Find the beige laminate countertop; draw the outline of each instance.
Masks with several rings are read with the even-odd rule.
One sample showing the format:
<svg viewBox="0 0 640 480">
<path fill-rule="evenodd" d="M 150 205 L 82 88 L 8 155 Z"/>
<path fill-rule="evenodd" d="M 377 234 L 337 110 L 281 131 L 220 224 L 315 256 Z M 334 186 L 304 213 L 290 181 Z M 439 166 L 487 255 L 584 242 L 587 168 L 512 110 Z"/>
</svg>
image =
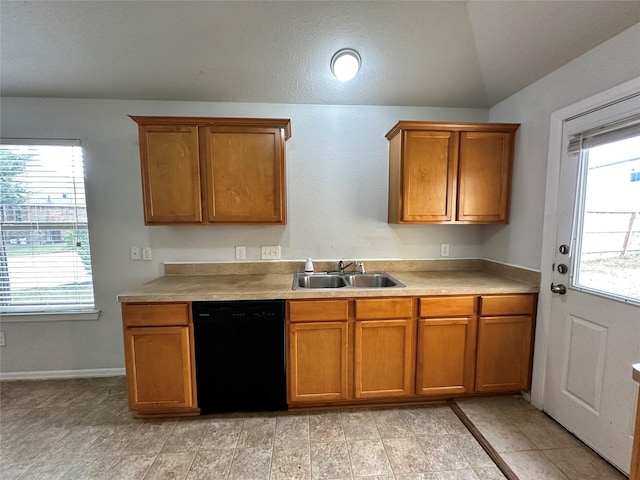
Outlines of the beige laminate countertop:
<svg viewBox="0 0 640 480">
<path fill-rule="evenodd" d="M 292 290 L 293 273 L 201 275 L 166 275 L 117 296 L 120 302 L 157 302 L 278 299 L 331 298 L 401 296 L 485 294 L 534 293 L 539 292 L 539 286 L 479 270 L 411 271 L 397 271 L 385 270 L 392 276 L 406 285 L 406 288 L 340 288 L 300 290 Z"/>
</svg>

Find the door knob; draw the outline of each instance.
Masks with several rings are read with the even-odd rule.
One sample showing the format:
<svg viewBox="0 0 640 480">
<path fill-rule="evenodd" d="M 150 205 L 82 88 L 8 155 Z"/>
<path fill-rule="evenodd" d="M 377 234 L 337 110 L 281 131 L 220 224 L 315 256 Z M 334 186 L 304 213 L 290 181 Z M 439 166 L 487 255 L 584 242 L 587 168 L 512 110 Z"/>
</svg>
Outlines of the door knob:
<svg viewBox="0 0 640 480">
<path fill-rule="evenodd" d="M 559 284 L 555 285 L 552 283 L 550 288 L 553 293 L 556 293 L 562 295 L 566 294 L 567 288 L 566 290 L 566 286 L 562 284 Z"/>
</svg>

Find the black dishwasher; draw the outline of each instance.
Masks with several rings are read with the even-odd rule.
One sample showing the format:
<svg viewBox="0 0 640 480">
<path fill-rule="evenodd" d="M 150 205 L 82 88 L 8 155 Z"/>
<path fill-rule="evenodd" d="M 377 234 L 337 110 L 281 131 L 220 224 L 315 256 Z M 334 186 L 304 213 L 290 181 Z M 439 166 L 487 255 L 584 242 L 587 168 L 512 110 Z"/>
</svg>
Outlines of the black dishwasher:
<svg viewBox="0 0 640 480">
<path fill-rule="evenodd" d="M 193 302 L 194 339 L 198 404 L 203 414 L 220 412 L 241 411 L 277 410 L 286 409 L 285 338 L 284 300 L 273 300 L 255 301 L 238 301 Z"/>
</svg>

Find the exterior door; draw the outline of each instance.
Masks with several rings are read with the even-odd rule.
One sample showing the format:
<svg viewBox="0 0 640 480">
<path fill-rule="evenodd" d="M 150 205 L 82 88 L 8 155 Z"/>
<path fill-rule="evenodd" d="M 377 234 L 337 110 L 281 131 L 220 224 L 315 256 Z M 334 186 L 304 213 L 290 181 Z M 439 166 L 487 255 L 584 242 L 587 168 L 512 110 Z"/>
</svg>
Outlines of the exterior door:
<svg viewBox="0 0 640 480">
<path fill-rule="evenodd" d="M 633 425 L 637 387 L 631 376 L 631 365 L 639 361 L 640 317 L 640 222 L 636 220 L 640 206 L 640 101 L 639 95 L 564 121 L 557 203 L 556 243 L 551 286 L 547 283 L 541 288 L 550 288 L 550 310 L 543 407 L 551 416 L 622 471 L 628 472 L 631 458 Z"/>
</svg>

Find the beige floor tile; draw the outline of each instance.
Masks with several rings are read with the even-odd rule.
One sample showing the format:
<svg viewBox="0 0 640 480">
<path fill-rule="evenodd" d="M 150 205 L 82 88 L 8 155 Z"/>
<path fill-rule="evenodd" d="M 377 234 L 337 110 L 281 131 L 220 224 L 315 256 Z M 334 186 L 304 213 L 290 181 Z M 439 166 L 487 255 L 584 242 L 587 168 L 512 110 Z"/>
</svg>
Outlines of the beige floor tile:
<svg viewBox="0 0 640 480">
<path fill-rule="evenodd" d="M 347 440 L 363 440 L 367 439 L 372 440 L 379 440 L 380 437 L 377 428 L 370 410 L 366 409 L 356 409 L 352 410 L 343 410 L 341 413 L 342 422 L 346 439 Z"/>
<path fill-rule="evenodd" d="M 425 454 L 417 440 L 413 437 L 408 437 L 404 438 L 393 438 L 383 439 L 383 443 L 393 471 L 395 474 L 416 473 L 427 472 L 431 471 L 431 467 L 427 461 Z"/>
<path fill-rule="evenodd" d="M 348 451 L 346 442 L 333 442 L 329 443 L 312 443 L 310 446 L 311 472 L 313 479 L 328 479 L 351 478 L 351 469 Z"/>
<path fill-rule="evenodd" d="M 121 455 L 155 455 L 160 453 L 177 422 L 161 422 L 159 423 L 147 423 L 134 426 L 131 431 L 131 436 L 129 442 L 123 451 Z"/>
<path fill-rule="evenodd" d="M 547 449 L 556 448 L 579 447 L 581 442 L 565 429 L 552 419 L 539 410 L 534 410 L 516 418 L 511 417 L 514 425 L 534 444 L 537 449 Z"/>
<path fill-rule="evenodd" d="M 222 480 L 226 479 L 231 467 L 234 455 L 234 449 L 218 449 L 214 450 L 201 450 L 197 452 L 187 476 L 187 480 Z"/>
<path fill-rule="evenodd" d="M 201 444 L 208 427 L 208 423 L 186 422 L 179 422 L 173 429 L 167 438 L 162 448 L 161 453 L 180 453 L 193 452 L 197 451 Z"/>
<path fill-rule="evenodd" d="M 343 427 L 341 413 L 328 411 L 309 414 L 309 427 L 310 443 L 324 443 L 345 441 L 345 436 Z"/>
<path fill-rule="evenodd" d="M 245 480 L 249 479 L 256 480 L 268 480 L 270 475 L 270 470 L 272 451 L 272 447 L 264 447 L 246 448 L 237 448 L 235 452 L 228 479 L 231 480 Z"/>
<path fill-rule="evenodd" d="M 310 453 L 310 444 L 307 442 L 296 445 L 292 444 L 280 445 L 275 445 L 273 449 L 270 476 L 270 480 L 310 480 L 311 476 Z"/>
<path fill-rule="evenodd" d="M 142 480 L 154 462 L 156 457 L 152 455 L 132 455 L 119 457 L 109 469 L 109 475 L 112 480 Z"/>
<path fill-rule="evenodd" d="M 480 480 L 506 480 L 506 477 L 504 475 L 497 467 L 493 466 L 494 467 L 482 468 L 475 468 L 474 470 L 476 474 Z"/>
<path fill-rule="evenodd" d="M 106 480 L 110 479 L 110 467 L 116 462 L 118 457 L 104 456 L 105 457 L 85 458 L 71 464 L 61 478 L 63 480 L 76 480 L 80 479 L 85 480 Z"/>
<path fill-rule="evenodd" d="M 55 464 L 49 463 L 42 463 L 36 462 L 21 475 L 11 476 L 13 475 L 2 476 L 3 479 L 18 479 L 18 478 L 27 480 L 59 480 L 70 467 L 70 464 L 60 463 Z"/>
<path fill-rule="evenodd" d="M 428 435 L 435 435 L 446 434 L 447 431 L 438 418 L 433 408 L 427 407 L 422 408 L 410 408 L 402 410 L 406 420 L 413 432 L 415 436 Z"/>
<path fill-rule="evenodd" d="M 439 471 L 462 470 L 471 468 L 465 457 L 450 435 L 434 435 L 417 437 L 418 442 L 422 448 L 433 471 Z"/>
<path fill-rule="evenodd" d="M 144 478 L 146 480 L 163 480 L 184 479 L 189 471 L 196 453 L 162 453 L 157 456 Z"/>
<path fill-rule="evenodd" d="M 275 434 L 276 422 L 277 421 L 276 417 L 257 417 L 255 418 L 246 418 L 244 422 L 242 430 L 239 437 L 237 447 L 242 448 L 271 447 L 273 444 Z"/>
<path fill-rule="evenodd" d="M 388 475 L 393 473 L 383 445 L 381 439 L 376 440 L 362 440 L 348 441 L 347 444 L 352 474 L 355 477 L 367 477 L 384 475 Z"/>
<path fill-rule="evenodd" d="M 623 480 L 627 478 L 586 447 L 578 447 L 576 448 L 571 448 L 544 450 L 543 454 L 568 477 L 572 480 Z"/>
<path fill-rule="evenodd" d="M 479 415 L 475 415 L 470 418 L 474 424 L 498 453 L 507 452 L 536 450 L 535 445 L 514 425 L 506 417 L 499 415 L 493 415 L 489 416 Z"/>
<path fill-rule="evenodd" d="M 121 426 L 107 426 L 101 433 L 89 446 L 82 454 L 82 457 L 111 456 L 119 456 L 124 450 L 130 441 L 132 432 L 131 427 Z"/>
<path fill-rule="evenodd" d="M 243 426 L 244 420 L 240 418 L 223 418 L 221 419 L 212 419 L 208 424 L 208 428 L 201 443 L 200 449 L 232 449 L 236 447 Z"/>
<path fill-rule="evenodd" d="M 493 461 L 472 435 L 468 433 L 457 435 L 451 435 L 452 438 L 465 457 L 472 469 L 494 467 L 495 465 Z"/>
<path fill-rule="evenodd" d="M 275 445 L 290 444 L 296 445 L 301 443 L 308 444 L 310 439 L 309 434 L 309 419 L 308 415 L 304 414 L 302 415 L 294 415 L 278 416 L 276 420 L 276 425 L 274 443 Z"/>
<path fill-rule="evenodd" d="M 437 474 L 434 472 L 421 472 L 423 473 L 400 474 L 395 476 L 395 480 L 437 480 Z"/>
<path fill-rule="evenodd" d="M 449 406 L 444 407 L 438 407 L 433 409 L 439 421 L 444 427 L 449 434 L 465 434 L 469 432 L 462 422 Z"/>
<path fill-rule="evenodd" d="M 542 451 L 537 450 L 533 451 L 525 451 L 507 452 L 500 454 L 520 480 L 568 480 L 568 478 L 546 457 Z"/>
<path fill-rule="evenodd" d="M 413 432 L 408 424 L 402 411 L 397 409 L 374 409 L 371 413 L 381 438 L 400 438 L 413 436 Z"/>
<path fill-rule="evenodd" d="M 464 470 L 437 472 L 437 480 L 478 480 L 476 473 L 470 469 Z"/>
</svg>

